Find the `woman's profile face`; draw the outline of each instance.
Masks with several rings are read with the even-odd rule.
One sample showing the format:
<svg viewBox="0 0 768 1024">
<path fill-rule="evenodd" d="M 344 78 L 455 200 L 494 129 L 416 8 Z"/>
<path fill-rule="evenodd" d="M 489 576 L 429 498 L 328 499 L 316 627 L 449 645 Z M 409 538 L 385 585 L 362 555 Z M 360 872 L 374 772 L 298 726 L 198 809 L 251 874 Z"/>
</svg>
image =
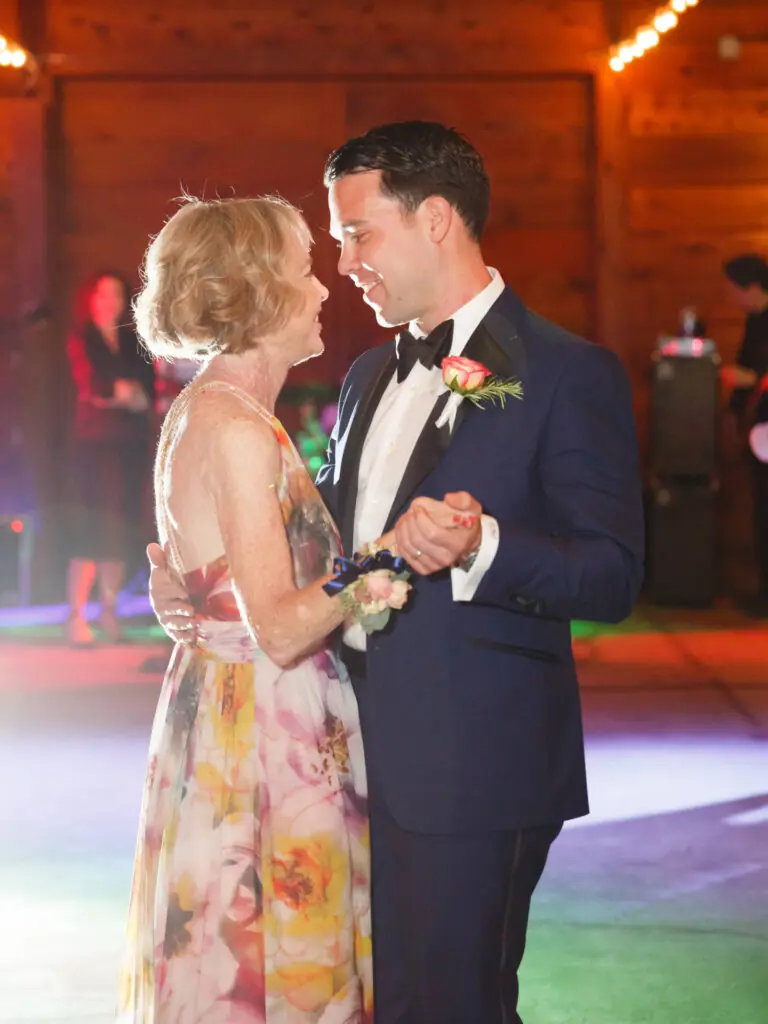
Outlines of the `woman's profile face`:
<svg viewBox="0 0 768 1024">
<path fill-rule="evenodd" d="M 94 323 L 100 326 L 115 326 L 125 311 L 126 305 L 126 298 L 123 285 L 117 278 L 109 276 L 103 276 L 97 282 L 92 293 L 90 303 L 90 312 Z"/>
<path fill-rule="evenodd" d="M 315 277 L 308 240 L 292 232 L 288 237 L 284 271 L 302 296 L 302 304 L 293 314 L 282 333 L 281 347 L 288 346 L 290 365 L 295 365 L 322 354 L 324 350 L 321 334 L 320 314 L 322 305 L 329 295 L 328 289 Z"/>
</svg>

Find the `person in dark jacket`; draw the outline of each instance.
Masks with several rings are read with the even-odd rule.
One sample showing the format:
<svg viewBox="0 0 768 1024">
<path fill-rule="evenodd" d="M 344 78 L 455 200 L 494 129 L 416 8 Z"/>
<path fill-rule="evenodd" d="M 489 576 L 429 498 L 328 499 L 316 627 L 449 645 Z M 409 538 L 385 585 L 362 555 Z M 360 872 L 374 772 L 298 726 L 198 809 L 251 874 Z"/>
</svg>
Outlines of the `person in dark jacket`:
<svg viewBox="0 0 768 1024">
<path fill-rule="evenodd" d="M 118 274 L 107 272 L 96 275 L 81 291 L 74 327 L 67 341 L 67 353 L 77 396 L 73 428 L 73 484 L 75 508 L 74 536 L 68 578 L 69 619 L 67 628 L 69 641 L 76 646 L 93 644 L 93 634 L 84 616 L 84 607 L 98 574 L 102 605 L 100 627 L 113 642 L 122 638 L 116 613 L 116 600 L 124 578 L 130 535 L 140 521 L 143 496 L 149 473 L 149 448 L 154 372 L 151 364 L 141 351 L 132 328 L 128 305 L 129 289 Z"/>
<path fill-rule="evenodd" d="M 723 373 L 724 382 L 733 388 L 730 400 L 730 410 L 736 416 L 741 434 L 754 434 L 754 426 L 768 422 L 768 261 L 755 254 L 744 254 L 727 261 L 723 267 L 732 299 L 747 313 L 743 338 L 736 365 L 725 367 Z M 755 454 L 754 447 L 750 454 L 752 481 L 754 544 L 758 574 L 758 592 L 756 600 L 748 602 L 747 610 L 759 617 L 768 617 L 768 464 Z"/>
</svg>

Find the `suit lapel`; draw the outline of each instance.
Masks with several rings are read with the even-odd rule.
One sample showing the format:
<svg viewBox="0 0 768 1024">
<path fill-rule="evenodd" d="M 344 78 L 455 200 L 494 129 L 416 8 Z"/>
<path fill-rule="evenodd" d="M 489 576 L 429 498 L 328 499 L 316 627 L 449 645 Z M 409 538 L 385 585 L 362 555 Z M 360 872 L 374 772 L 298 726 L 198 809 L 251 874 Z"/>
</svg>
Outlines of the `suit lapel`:
<svg viewBox="0 0 768 1024">
<path fill-rule="evenodd" d="M 516 333 L 512 331 L 508 322 L 501 319 L 501 323 L 495 324 L 492 311 L 484 319 L 470 338 L 461 356 L 482 364 L 496 377 L 503 379 L 520 376 L 520 369 L 522 346 Z M 481 411 L 473 402 L 465 400 L 459 404 L 451 437 L 455 437 L 467 417 Z M 500 336 L 497 341 L 496 333 Z M 495 326 L 498 330 L 492 331 Z"/>
<path fill-rule="evenodd" d="M 354 521 L 357 498 L 360 462 L 365 439 L 376 409 L 396 368 L 396 352 L 393 345 L 392 351 L 372 376 L 352 416 L 352 421 L 344 448 L 339 483 L 340 494 L 339 505 L 341 512 L 341 534 L 344 553 L 351 557 L 354 537 Z"/>
<path fill-rule="evenodd" d="M 482 410 L 469 401 L 463 400 L 458 408 L 452 432 L 447 424 L 438 430 L 436 423 L 449 397 L 449 392 L 444 392 L 438 399 L 418 440 L 407 466 L 388 517 L 385 530 L 390 529 L 403 507 L 422 482 L 434 469 L 445 454 L 467 417 L 482 414 Z M 498 302 L 486 316 L 467 342 L 462 355 L 484 365 L 497 377 L 522 379 L 524 370 L 524 350 L 522 341 L 513 323 L 501 312 L 497 310 Z"/>
</svg>

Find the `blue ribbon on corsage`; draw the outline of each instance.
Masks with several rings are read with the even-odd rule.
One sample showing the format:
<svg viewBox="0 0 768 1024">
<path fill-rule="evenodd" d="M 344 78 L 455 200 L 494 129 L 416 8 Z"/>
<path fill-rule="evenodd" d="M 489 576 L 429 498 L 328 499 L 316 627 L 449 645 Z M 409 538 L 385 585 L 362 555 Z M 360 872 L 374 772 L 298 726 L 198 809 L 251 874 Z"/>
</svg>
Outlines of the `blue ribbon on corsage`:
<svg viewBox="0 0 768 1024">
<path fill-rule="evenodd" d="M 355 582 L 362 576 L 377 570 L 388 570 L 397 575 L 408 571 L 408 566 L 404 558 L 397 556 L 386 550 L 382 550 L 362 557 L 356 553 L 352 559 L 341 557 L 335 559 L 333 566 L 335 576 L 323 586 L 324 592 L 330 596 L 335 596 Z"/>
</svg>

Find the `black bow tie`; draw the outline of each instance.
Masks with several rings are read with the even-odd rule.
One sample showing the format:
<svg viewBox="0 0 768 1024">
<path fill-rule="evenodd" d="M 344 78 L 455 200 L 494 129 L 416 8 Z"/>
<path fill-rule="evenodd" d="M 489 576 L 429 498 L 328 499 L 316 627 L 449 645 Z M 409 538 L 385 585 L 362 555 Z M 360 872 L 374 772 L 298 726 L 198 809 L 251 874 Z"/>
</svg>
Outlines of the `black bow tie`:
<svg viewBox="0 0 768 1024">
<path fill-rule="evenodd" d="M 428 336 L 421 338 L 416 338 L 407 330 L 400 333 L 397 338 L 397 379 L 400 384 L 407 378 L 418 360 L 427 370 L 440 365 L 441 361 L 450 354 L 453 335 L 453 320 L 447 320 L 436 327 Z"/>
</svg>

